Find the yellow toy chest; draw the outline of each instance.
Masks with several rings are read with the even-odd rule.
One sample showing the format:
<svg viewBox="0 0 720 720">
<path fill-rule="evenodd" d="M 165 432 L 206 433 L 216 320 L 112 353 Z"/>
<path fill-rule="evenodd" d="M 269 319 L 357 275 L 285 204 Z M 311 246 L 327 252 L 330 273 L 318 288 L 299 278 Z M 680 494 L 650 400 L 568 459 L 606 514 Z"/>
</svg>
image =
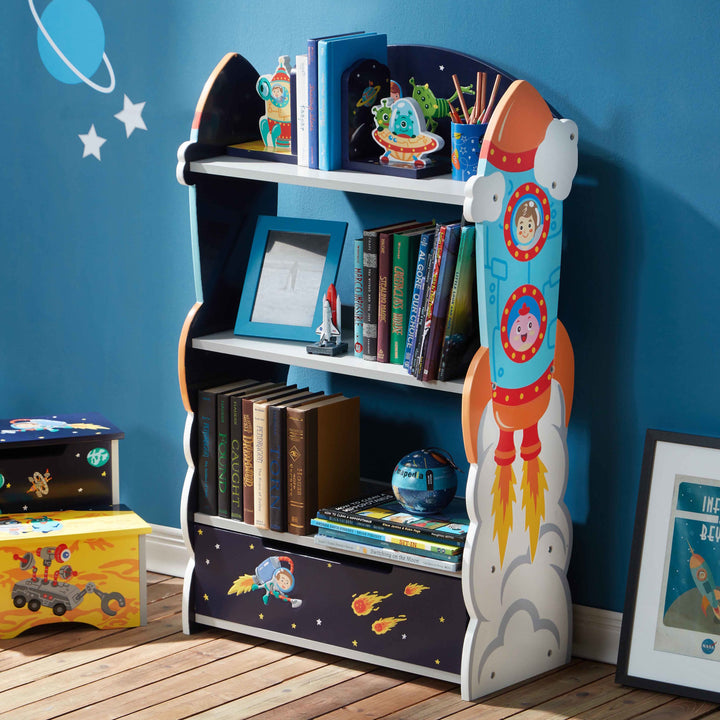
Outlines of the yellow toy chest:
<svg viewBox="0 0 720 720">
<path fill-rule="evenodd" d="M 79 621 L 103 629 L 135 627 L 146 623 L 145 535 L 152 529 L 139 516 L 122 506 L 109 510 L 69 510 L 53 512 L 40 516 L 36 513 L 0 515 L 0 638 L 14 637 L 28 628 L 50 623 Z"/>
</svg>

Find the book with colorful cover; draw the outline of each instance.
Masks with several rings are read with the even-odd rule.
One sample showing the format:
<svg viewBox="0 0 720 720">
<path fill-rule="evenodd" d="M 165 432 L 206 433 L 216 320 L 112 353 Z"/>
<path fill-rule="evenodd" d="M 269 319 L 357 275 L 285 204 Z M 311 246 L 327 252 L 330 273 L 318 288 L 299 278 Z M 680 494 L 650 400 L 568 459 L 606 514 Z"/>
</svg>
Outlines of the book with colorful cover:
<svg viewBox="0 0 720 720">
<path fill-rule="evenodd" d="M 463 547 L 443 543 L 433 540 L 427 540 L 420 537 L 396 534 L 391 532 L 352 525 L 347 525 L 317 517 L 311 519 L 312 526 L 346 533 L 360 537 L 384 542 L 394 546 L 401 546 L 407 548 L 414 548 L 447 556 L 455 556 L 463 553 Z"/>
<path fill-rule="evenodd" d="M 390 327 L 390 363 L 395 364 L 402 364 L 404 360 L 411 300 L 413 287 L 412 273 L 416 267 L 420 242 L 425 227 L 393 233 L 392 268 Z"/>
<path fill-rule="evenodd" d="M 452 572 L 460 571 L 462 564 L 461 558 L 453 559 L 448 556 L 436 556 L 413 548 L 397 549 L 389 545 L 367 538 L 361 538 L 345 533 L 321 528 L 315 536 L 315 543 L 321 546 L 376 558 L 416 565 L 427 568 Z"/>
<path fill-rule="evenodd" d="M 363 354 L 363 238 L 356 238 L 353 245 L 354 253 L 354 351 L 355 357 L 362 358 Z"/>
<path fill-rule="evenodd" d="M 438 381 L 451 380 L 464 374 L 479 346 L 479 336 L 477 306 L 477 297 L 475 283 L 475 225 L 463 226 L 453 286 L 451 293 L 445 332 L 438 370 Z"/>
<path fill-rule="evenodd" d="M 342 80 L 343 72 L 359 59 L 373 59 L 387 64 L 387 35 L 370 32 L 366 32 L 338 37 L 320 39 L 317 47 L 318 69 L 318 166 L 320 170 L 334 170 L 342 168 Z"/>
<path fill-rule="evenodd" d="M 416 343 L 418 326 L 418 320 L 421 314 L 421 308 L 428 265 L 435 239 L 435 228 L 423 233 L 421 237 L 413 284 L 413 291 L 410 306 L 405 352 L 403 366 L 406 370 L 410 370 Z"/>
<path fill-rule="evenodd" d="M 410 513 L 389 493 L 380 493 L 375 495 L 339 505 L 321 508 L 318 512 L 318 517 L 345 525 L 359 526 L 382 531 L 387 530 L 399 535 L 405 535 L 430 540 L 437 540 L 450 545 L 463 546 L 469 526 L 469 519 L 464 498 L 456 497 L 440 512 L 422 516 Z"/>
<path fill-rule="evenodd" d="M 439 267 L 437 284 L 430 325 L 425 359 L 423 365 L 422 379 L 425 381 L 436 380 L 441 346 L 444 335 L 450 296 L 456 265 L 461 232 L 461 223 L 455 223 L 447 226 L 443 256 Z"/>
<path fill-rule="evenodd" d="M 391 233 L 380 232 L 378 239 L 378 299 L 377 322 L 377 362 L 388 363 L 390 359 L 390 317 L 391 295 L 393 242 Z"/>
<path fill-rule="evenodd" d="M 447 225 L 441 224 L 437 228 L 433 250 L 425 285 L 421 315 L 418 325 L 418 333 L 411 374 L 418 379 L 422 379 L 422 372 L 429 333 L 437 283 L 437 279 L 444 246 Z"/>
</svg>

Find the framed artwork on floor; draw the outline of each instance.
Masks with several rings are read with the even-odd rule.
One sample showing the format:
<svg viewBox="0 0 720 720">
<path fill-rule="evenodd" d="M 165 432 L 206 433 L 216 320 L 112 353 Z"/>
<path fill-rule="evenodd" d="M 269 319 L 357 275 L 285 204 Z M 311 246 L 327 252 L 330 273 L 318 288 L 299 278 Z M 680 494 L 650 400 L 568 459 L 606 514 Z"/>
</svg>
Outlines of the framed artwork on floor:
<svg viewBox="0 0 720 720">
<path fill-rule="evenodd" d="M 616 681 L 623 684 L 720 703 L 720 529 L 720 439 L 652 430 L 647 430 L 617 667 Z"/>
</svg>

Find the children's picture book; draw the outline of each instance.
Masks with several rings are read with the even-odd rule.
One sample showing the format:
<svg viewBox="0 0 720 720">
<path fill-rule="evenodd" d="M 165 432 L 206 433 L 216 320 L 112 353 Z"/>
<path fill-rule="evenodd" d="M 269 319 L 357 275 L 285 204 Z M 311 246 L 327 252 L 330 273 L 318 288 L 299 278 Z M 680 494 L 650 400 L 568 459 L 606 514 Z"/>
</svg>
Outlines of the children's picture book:
<svg viewBox="0 0 720 720">
<path fill-rule="evenodd" d="M 464 498 L 457 497 L 441 512 L 423 516 L 408 513 L 391 493 L 382 493 L 336 506 L 321 508 L 318 512 L 318 517 L 338 524 L 369 528 L 381 531 L 388 530 L 396 534 L 428 539 L 436 539 L 451 545 L 460 546 L 464 544 L 469 525 L 469 520 Z"/>
<path fill-rule="evenodd" d="M 322 528 L 315 536 L 315 543 L 320 546 L 336 549 L 359 555 L 389 560 L 395 563 L 405 563 L 440 570 L 455 572 L 460 571 L 462 560 L 457 556 L 448 556 L 444 559 L 423 554 L 413 549 L 406 550 L 395 547 L 380 544 L 366 538 L 358 538 L 346 533 L 337 533 Z"/>
<path fill-rule="evenodd" d="M 434 539 L 427 539 L 416 536 L 403 535 L 380 529 L 351 525 L 346 525 L 315 516 L 311 521 L 312 526 L 341 532 L 376 541 L 409 549 L 416 549 L 431 552 L 434 556 L 457 556 L 463 552 L 463 547 L 440 542 Z"/>
</svg>

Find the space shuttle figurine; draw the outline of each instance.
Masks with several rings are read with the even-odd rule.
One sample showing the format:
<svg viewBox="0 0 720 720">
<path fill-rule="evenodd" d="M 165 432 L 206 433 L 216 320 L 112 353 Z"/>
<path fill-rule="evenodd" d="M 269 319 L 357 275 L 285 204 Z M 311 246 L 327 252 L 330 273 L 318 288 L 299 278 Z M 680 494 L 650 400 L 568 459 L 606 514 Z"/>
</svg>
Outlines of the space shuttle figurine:
<svg viewBox="0 0 720 720">
<path fill-rule="evenodd" d="M 316 329 L 316 333 L 320 336 L 317 342 L 306 347 L 308 353 L 335 356 L 347 352 L 348 346 L 347 342 L 341 342 L 340 320 L 341 314 L 341 308 L 340 299 L 333 284 L 331 283 L 323 300 L 323 317 L 321 325 Z"/>
</svg>

